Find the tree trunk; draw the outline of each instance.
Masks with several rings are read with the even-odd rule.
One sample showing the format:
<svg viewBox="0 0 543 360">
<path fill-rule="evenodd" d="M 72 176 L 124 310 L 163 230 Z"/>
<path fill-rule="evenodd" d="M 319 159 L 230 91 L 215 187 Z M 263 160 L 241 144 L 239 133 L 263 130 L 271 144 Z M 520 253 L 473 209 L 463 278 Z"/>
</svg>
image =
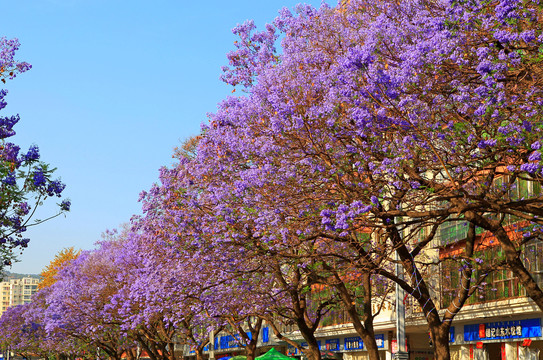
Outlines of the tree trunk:
<svg viewBox="0 0 543 360">
<path fill-rule="evenodd" d="M 301 334 L 308 344 L 308 349 L 306 349 L 306 355 L 309 360 L 321 360 L 320 350 L 316 338 L 314 334 L 314 330 L 308 327 L 302 315 L 296 319 L 296 322 Z"/>
<path fill-rule="evenodd" d="M 169 342 L 167 346 L 168 346 L 168 351 L 169 349 L 167 356 L 168 354 L 168 360 L 174 360 L 176 359 L 175 354 L 175 344 L 173 342 Z"/>
<path fill-rule="evenodd" d="M 442 326 L 434 327 L 431 328 L 431 335 L 434 345 L 435 360 L 450 360 L 449 334 L 449 330 L 450 326 L 443 326 L 446 324 L 442 324 Z"/>
<path fill-rule="evenodd" d="M 232 327 L 236 328 L 241 338 L 241 342 L 245 343 L 246 356 L 247 360 L 253 360 L 256 356 L 256 352 L 258 340 L 258 337 L 262 328 L 263 320 L 262 318 L 257 318 L 253 326 L 252 317 L 247 317 L 245 320 L 246 326 L 251 335 L 250 339 L 246 332 L 241 325 L 241 321 L 236 325 L 233 318 L 229 321 Z"/>
<path fill-rule="evenodd" d="M 309 343 L 309 340 L 308 343 L 308 349 L 305 350 L 306 353 L 305 354 L 309 360 L 321 360 L 321 356 L 317 341 L 315 340 L 313 344 Z"/>
<path fill-rule="evenodd" d="M 245 347 L 246 351 L 246 356 L 247 360 L 254 360 L 256 356 L 256 342 L 254 345 L 252 342 Z"/>
<path fill-rule="evenodd" d="M 302 276 L 299 269 L 295 268 L 293 273 L 297 276 L 290 280 L 290 285 L 285 279 L 281 267 L 277 261 L 274 264 L 274 272 L 279 283 L 282 287 L 288 291 L 292 303 L 295 322 L 301 334 L 308 344 L 308 349 L 304 350 L 309 360 L 321 360 L 320 351 L 317 341 L 314 334 L 319 321 L 318 318 L 312 325 L 307 314 L 307 303 L 304 295 L 299 289 L 299 288 L 313 285 L 309 283 L 302 283 Z"/>
<path fill-rule="evenodd" d="M 157 344 L 158 346 L 158 355 L 159 359 L 166 360 L 170 359 L 169 358 L 169 352 L 167 346 L 168 345 L 163 342 L 161 342 Z"/>
<path fill-rule="evenodd" d="M 378 360 L 380 359 L 379 354 L 379 350 L 376 343 L 375 337 L 373 333 L 374 332 L 366 332 L 369 333 L 365 336 L 361 336 L 362 339 L 364 343 L 364 345 L 367 351 L 369 360 Z"/>
<path fill-rule="evenodd" d="M 362 285 L 364 289 L 363 302 L 363 324 L 359 314 L 354 304 L 355 303 L 348 291 L 343 282 L 336 283 L 336 286 L 347 312 L 350 317 L 354 327 L 357 332 L 362 339 L 368 352 L 369 360 L 379 360 L 380 358 L 373 328 L 373 316 L 371 303 L 372 299 L 371 273 L 365 271 L 362 276 Z"/>
<path fill-rule="evenodd" d="M 372 310 L 372 298 L 373 294 L 371 276 L 370 271 L 362 271 L 363 303 L 361 316 L 357 310 L 355 300 L 347 288 L 343 279 L 332 267 L 325 263 L 322 264 L 324 269 L 333 273 L 333 280 L 323 282 L 324 284 L 333 286 L 337 291 L 345 309 L 349 316 L 356 331 L 362 339 L 368 352 L 368 356 L 370 360 L 379 360 L 379 354 L 375 338 L 373 323 L 374 316 Z"/>
<path fill-rule="evenodd" d="M 136 360 L 136 349 L 131 348 L 127 348 L 125 351 L 127 358 L 127 360 Z"/>
<path fill-rule="evenodd" d="M 363 310 L 364 330 L 361 337 L 366 345 L 366 348 L 368 352 L 369 360 L 379 360 L 379 354 L 374 332 L 373 324 L 372 299 L 373 293 L 372 289 L 371 274 L 368 272 L 364 272 L 362 276 L 362 284 L 364 289 L 363 302 Z"/>
<path fill-rule="evenodd" d="M 138 341 L 142 348 L 142 349 L 146 351 L 148 355 L 151 360 L 158 360 L 156 355 L 153 349 L 150 347 L 145 338 L 141 337 L 138 337 Z"/>
</svg>

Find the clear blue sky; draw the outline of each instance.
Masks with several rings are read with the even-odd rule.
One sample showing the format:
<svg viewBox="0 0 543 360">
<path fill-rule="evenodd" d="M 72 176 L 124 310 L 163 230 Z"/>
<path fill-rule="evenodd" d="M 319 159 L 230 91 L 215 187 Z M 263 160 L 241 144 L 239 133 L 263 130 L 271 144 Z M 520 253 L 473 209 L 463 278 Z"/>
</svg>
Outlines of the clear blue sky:
<svg viewBox="0 0 543 360">
<path fill-rule="evenodd" d="M 25 149 L 32 144 L 38 144 L 43 160 L 58 168 L 57 173 L 67 185 L 65 193 L 72 201 L 72 211 L 64 218 L 58 218 L 27 231 L 32 242 L 10 271 L 24 273 L 39 273 L 61 249 L 71 246 L 89 250 L 106 229 L 116 228 L 140 212 L 138 194 L 158 180 L 158 168 L 172 163 L 172 150 L 184 139 L 199 132 L 200 124 L 206 120 L 206 113 L 215 111 L 217 103 L 229 94 L 231 89 L 219 81 L 220 67 L 227 64 L 226 53 L 233 49 L 232 28 L 248 19 L 254 19 L 259 28 L 274 19 L 282 7 L 292 8 L 301 1 L 318 7 L 322 0 L 213 0 L 203 1 L 169 0 L 144 1 L 134 0 L 16 0 L 2 3 L 2 36 L 19 38 L 21 45 L 17 59 L 30 62 L 34 68 L 6 84 L 8 105 L 1 115 L 20 114 L 21 118 L 14 141 Z"/>
</svg>

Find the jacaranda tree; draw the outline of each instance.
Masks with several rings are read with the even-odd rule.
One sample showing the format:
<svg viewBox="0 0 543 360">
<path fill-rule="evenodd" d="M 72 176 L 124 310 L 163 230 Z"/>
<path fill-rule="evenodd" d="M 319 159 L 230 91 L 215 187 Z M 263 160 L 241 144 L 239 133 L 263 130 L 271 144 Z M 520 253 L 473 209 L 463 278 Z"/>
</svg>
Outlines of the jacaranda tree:
<svg viewBox="0 0 543 360">
<path fill-rule="evenodd" d="M 122 354 L 129 348 L 136 345 L 123 327 L 120 309 L 124 304 L 113 301 L 114 297 L 123 286 L 120 264 L 115 260 L 121 246 L 120 242 L 101 242 L 96 249 L 83 252 L 75 259 L 59 270 L 56 282 L 44 289 L 48 291 L 45 301 L 45 310 L 44 325 L 47 333 L 60 333 L 68 338 L 72 338 L 96 348 L 112 359 L 120 359 Z"/>
<path fill-rule="evenodd" d="M 27 152 L 21 154 L 19 146 L 7 140 L 15 134 L 14 127 L 19 120 L 19 116 L 0 116 L 0 196 L 2 200 L 0 204 L 0 256 L 1 260 L 0 269 L 11 264 L 16 258 L 16 252 L 27 247 L 29 240 L 23 236 L 28 226 L 36 225 L 70 210 L 70 203 L 67 199 L 58 204 L 59 212 L 47 219 L 31 221 L 38 207 L 48 198 L 60 197 L 65 187 L 60 180 L 52 178 L 54 169 L 40 159 L 39 149 L 36 145 L 32 145 Z M 19 43 L 17 39 L 0 38 L 0 80 L 5 84 L 7 79 L 13 79 L 16 75 L 31 69 L 31 64 L 15 60 L 14 56 L 19 47 Z M 7 90 L 0 90 L 0 110 L 4 109 L 7 104 L 6 100 Z"/>
</svg>

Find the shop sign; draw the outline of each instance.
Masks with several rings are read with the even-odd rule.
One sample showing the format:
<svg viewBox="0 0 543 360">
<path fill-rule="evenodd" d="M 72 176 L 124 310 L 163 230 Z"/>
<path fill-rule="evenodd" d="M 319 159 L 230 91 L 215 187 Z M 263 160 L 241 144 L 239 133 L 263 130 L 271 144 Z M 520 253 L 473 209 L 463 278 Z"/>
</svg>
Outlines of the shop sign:
<svg viewBox="0 0 543 360">
<path fill-rule="evenodd" d="M 215 338 L 215 349 L 227 349 L 240 347 L 240 343 L 239 342 L 240 336 L 238 335 L 234 336 L 230 335 L 226 336 L 222 336 L 219 338 L 218 347 L 217 346 L 217 338 Z"/>
<path fill-rule="evenodd" d="M 264 327 L 262 330 L 262 342 L 265 343 L 269 342 L 269 327 Z"/>
<path fill-rule="evenodd" d="M 488 339 L 511 339 L 520 338 L 539 337 L 542 335 L 541 326 L 541 318 L 531 319 L 485 323 L 469 325 L 464 325 L 464 341 L 476 341 Z"/>
<path fill-rule="evenodd" d="M 398 352 L 399 351 L 397 339 L 392 339 L 391 342 L 391 352 L 394 354 Z M 409 352 L 408 340 L 406 337 L 405 342 L 405 350 Z"/>
<path fill-rule="evenodd" d="M 363 343 L 361 338 L 359 337 L 349 337 L 344 339 L 344 349 L 347 350 L 352 350 L 363 349 Z"/>
<path fill-rule="evenodd" d="M 384 334 L 376 334 L 375 337 L 378 349 L 379 348 L 384 348 Z"/>
<path fill-rule="evenodd" d="M 344 338 L 344 348 L 346 351 L 351 350 L 356 350 L 363 349 L 364 347 L 362 339 L 360 337 L 356 336 L 357 337 L 350 337 Z M 377 334 L 376 336 L 375 334 L 376 343 L 378 348 L 384 348 L 384 334 Z"/>
<path fill-rule="evenodd" d="M 340 349 L 340 340 L 338 339 L 327 339 L 325 345 L 326 343 L 326 350 L 333 351 L 339 351 Z"/>
</svg>

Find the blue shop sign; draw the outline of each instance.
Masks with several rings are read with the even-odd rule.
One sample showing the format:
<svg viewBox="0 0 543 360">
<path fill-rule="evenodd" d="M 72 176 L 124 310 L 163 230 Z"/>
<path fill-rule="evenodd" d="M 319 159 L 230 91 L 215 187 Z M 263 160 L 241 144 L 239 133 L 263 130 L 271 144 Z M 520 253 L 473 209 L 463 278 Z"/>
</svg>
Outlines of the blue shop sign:
<svg viewBox="0 0 543 360">
<path fill-rule="evenodd" d="M 346 351 L 351 350 L 356 350 L 363 349 L 364 347 L 362 339 L 360 337 L 356 336 L 357 337 L 348 337 L 344 339 L 344 348 Z M 384 334 L 376 334 L 375 337 L 378 349 L 379 348 L 384 348 Z"/>
<path fill-rule="evenodd" d="M 489 339 L 512 339 L 519 338 L 542 337 L 541 322 L 540 318 L 535 319 L 530 319 L 510 321 L 493 322 L 469 325 L 464 325 L 464 341 L 477 341 Z"/>
<path fill-rule="evenodd" d="M 344 340 L 344 349 L 347 350 L 352 350 L 363 349 L 363 342 L 361 338 L 359 337 L 346 337 Z"/>
<path fill-rule="evenodd" d="M 269 342 L 269 327 L 264 327 L 262 331 L 262 342 L 265 343 Z"/>
<path fill-rule="evenodd" d="M 379 335 L 375 335 L 375 337 L 378 349 L 379 348 L 384 348 L 384 334 L 377 334 Z"/>
<path fill-rule="evenodd" d="M 326 350 L 335 351 L 339 351 L 340 349 L 340 342 L 339 338 L 337 339 L 327 339 L 325 343 L 326 349 Z"/>
<path fill-rule="evenodd" d="M 230 335 L 226 336 L 221 336 L 219 339 L 219 347 L 215 347 L 215 349 L 227 349 L 240 347 L 240 336 L 238 335 L 234 336 Z"/>
</svg>

